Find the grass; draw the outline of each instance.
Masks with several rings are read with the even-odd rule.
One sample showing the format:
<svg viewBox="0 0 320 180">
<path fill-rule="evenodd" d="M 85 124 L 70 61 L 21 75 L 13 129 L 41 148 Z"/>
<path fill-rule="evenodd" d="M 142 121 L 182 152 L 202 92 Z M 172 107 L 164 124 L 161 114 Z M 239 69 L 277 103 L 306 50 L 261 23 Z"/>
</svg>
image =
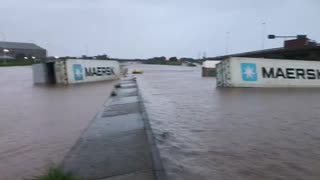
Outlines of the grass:
<svg viewBox="0 0 320 180">
<path fill-rule="evenodd" d="M 3 66 L 1 67 L 10 66 L 29 66 L 33 64 L 39 63 L 41 62 L 35 62 L 31 60 L 9 60 L 3 61 L 5 60 L 0 60 L 0 67 Z"/>
<path fill-rule="evenodd" d="M 134 74 L 143 74 L 143 71 L 139 70 L 135 70 L 131 73 Z"/>
<path fill-rule="evenodd" d="M 71 173 L 63 171 L 61 168 L 55 167 L 50 167 L 45 174 L 37 177 L 31 180 L 82 180 Z"/>
</svg>

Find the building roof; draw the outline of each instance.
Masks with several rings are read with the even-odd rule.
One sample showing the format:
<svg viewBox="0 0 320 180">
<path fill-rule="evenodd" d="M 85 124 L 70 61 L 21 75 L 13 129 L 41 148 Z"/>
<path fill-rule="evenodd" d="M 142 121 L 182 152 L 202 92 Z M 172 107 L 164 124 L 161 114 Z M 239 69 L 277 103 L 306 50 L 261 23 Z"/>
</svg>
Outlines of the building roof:
<svg viewBox="0 0 320 180">
<path fill-rule="evenodd" d="M 0 41 L 0 48 L 17 49 L 23 49 L 40 50 L 45 50 L 45 49 L 33 43 L 26 43 L 14 42 Z"/>
</svg>

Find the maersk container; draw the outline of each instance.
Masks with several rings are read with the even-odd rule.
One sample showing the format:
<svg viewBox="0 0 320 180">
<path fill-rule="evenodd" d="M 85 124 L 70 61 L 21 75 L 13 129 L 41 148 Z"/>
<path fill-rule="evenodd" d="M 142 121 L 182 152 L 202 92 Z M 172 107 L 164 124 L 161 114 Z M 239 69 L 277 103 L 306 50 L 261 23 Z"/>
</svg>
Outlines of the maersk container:
<svg viewBox="0 0 320 180">
<path fill-rule="evenodd" d="M 216 75 L 216 67 L 215 69 L 216 64 L 217 64 L 221 61 L 214 61 L 206 60 L 208 61 L 204 61 L 202 65 L 202 76 L 205 77 L 215 77 Z"/>
<path fill-rule="evenodd" d="M 255 58 L 233 57 L 225 60 L 216 65 L 217 73 L 217 86 L 220 87 L 320 87 L 320 62 L 316 61 L 294 60 L 273 59 Z"/>
<path fill-rule="evenodd" d="M 64 60 L 44 63 L 45 64 L 33 65 L 33 71 L 34 83 L 48 83 L 67 84 L 71 84 L 89 82 L 95 81 L 110 80 L 119 79 L 121 74 L 120 70 L 120 66 L 118 61 L 104 60 L 95 60 L 73 59 Z"/>
</svg>

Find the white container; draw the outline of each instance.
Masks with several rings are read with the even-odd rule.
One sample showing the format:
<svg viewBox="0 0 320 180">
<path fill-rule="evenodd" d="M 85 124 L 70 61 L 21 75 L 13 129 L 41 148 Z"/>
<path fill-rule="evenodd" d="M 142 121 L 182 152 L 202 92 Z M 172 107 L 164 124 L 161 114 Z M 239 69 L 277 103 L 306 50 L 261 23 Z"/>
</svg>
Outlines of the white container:
<svg viewBox="0 0 320 180">
<path fill-rule="evenodd" d="M 212 61 L 206 60 L 208 61 L 204 61 L 202 64 L 202 76 L 205 77 L 215 77 L 216 75 L 216 64 L 220 63 L 222 61 Z"/>
<path fill-rule="evenodd" d="M 292 60 L 273 59 L 255 58 L 247 58 L 233 57 L 228 59 L 227 59 L 216 65 L 217 71 L 217 86 L 220 87 L 320 87 L 320 62 L 316 61 Z"/>
<path fill-rule="evenodd" d="M 207 68 L 215 68 L 216 64 L 220 63 L 222 61 L 213 61 L 207 60 L 202 63 L 202 67 Z"/>
<path fill-rule="evenodd" d="M 96 81 L 109 80 L 119 79 L 120 77 L 120 66 L 118 61 L 104 60 L 87 60 L 71 59 L 67 59 L 66 63 L 67 83 L 70 84 L 88 82 Z"/>
<path fill-rule="evenodd" d="M 41 84 L 46 83 L 48 82 L 47 73 L 47 69 L 46 64 L 36 64 L 32 65 L 33 78 L 34 84 Z"/>
<path fill-rule="evenodd" d="M 118 61 L 104 60 L 95 60 L 73 59 L 69 59 L 67 60 L 63 60 L 54 62 L 50 62 L 37 65 L 33 65 L 33 71 L 34 83 L 48 83 L 67 84 L 71 84 L 89 82 L 107 80 L 112 80 L 119 79 L 121 74 L 120 70 L 120 66 Z"/>
</svg>

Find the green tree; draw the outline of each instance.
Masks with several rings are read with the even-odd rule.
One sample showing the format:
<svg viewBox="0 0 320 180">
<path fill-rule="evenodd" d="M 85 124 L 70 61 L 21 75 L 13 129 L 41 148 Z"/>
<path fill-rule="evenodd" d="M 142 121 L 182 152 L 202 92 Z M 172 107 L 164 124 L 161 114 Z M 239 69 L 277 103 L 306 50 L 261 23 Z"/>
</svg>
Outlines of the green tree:
<svg viewBox="0 0 320 180">
<path fill-rule="evenodd" d="M 99 55 L 95 56 L 97 58 L 95 59 L 102 60 L 108 60 L 109 59 L 108 55 L 104 54 L 103 55 Z"/>
<path fill-rule="evenodd" d="M 171 57 L 170 56 L 169 61 L 173 62 L 177 62 L 178 61 L 177 57 Z"/>
</svg>

